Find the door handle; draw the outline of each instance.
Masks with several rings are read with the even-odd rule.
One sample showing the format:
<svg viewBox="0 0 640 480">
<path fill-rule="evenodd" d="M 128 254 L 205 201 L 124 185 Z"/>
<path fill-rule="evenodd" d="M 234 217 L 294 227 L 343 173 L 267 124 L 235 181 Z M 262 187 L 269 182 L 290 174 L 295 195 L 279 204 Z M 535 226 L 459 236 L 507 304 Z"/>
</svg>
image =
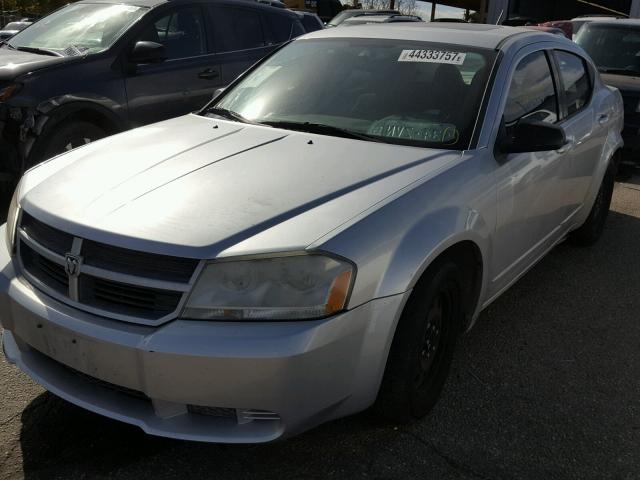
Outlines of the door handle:
<svg viewBox="0 0 640 480">
<path fill-rule="evenodd" d="M 599 115 L 597 120 L 600 125 L 602 125 L 606 124 L 609 120 L 609 114 L 603 114 Z"/>
<path fill-rule="evenodd" d="M 209 80 L 218 78 L 220 75 L 218 71 L 214 69 L 208 68 L 198 74 L 198 78 L 203 79 L 207 79 Z"/>
</svg>

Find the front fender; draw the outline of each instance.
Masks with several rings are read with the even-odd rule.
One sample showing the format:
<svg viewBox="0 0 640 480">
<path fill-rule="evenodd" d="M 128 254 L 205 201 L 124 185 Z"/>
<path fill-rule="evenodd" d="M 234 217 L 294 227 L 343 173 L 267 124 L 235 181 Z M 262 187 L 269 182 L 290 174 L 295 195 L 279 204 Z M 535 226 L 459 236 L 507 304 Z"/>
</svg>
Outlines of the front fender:
<svg viewBox="0 0 640 480">
<path fill-rule="evenodd" d="M 485 266 L 490 263 L 492 234 L 495 228 L 495 188 L 491 165 L 492 158 L 484 152 L 476 151 L 458 165 L 418 186 L 375 211 L 324 243 L 319 247 L 353 260 L 358 267 L 356 281 L 349 304 L 350 309 L 374 299 L 403 293 L 413 288 L 426 269 L 442 252 L 462 241 L 473 242 L 479 249 Z M 483 277 L 490 269 L 483 268 Z M 481 298 L 485 293 L 482 287 Z M 487 285 L 485 277 L 482 284 Z"/>
</svg>

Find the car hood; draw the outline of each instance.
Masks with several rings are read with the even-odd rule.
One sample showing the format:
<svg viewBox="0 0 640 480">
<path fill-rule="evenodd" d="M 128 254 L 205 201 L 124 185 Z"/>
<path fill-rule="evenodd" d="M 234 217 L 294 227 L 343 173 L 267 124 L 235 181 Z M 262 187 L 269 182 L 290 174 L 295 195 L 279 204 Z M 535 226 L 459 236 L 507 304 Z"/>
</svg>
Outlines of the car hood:
<svg viewBox="0 0 640 480">
<path fill-rule="evenodd" d="M 39 69 L 55 65 L 72 60 L 76 57 L 58 57 L 36 54 L 28 52 L 13 50 L 3 46 L 0 50 L 0 81 L 12 81 L 20 76 Z"/>
<path fill-rule="evenodd" d="M 423 149 L 310 134 L 189 115 L 107 138 L 60 156 L 30 171 L 23 182 L 21 205 L 29 213 L 44 222 L 79 236 L 128 248 L 195 258 L 201 258 L 302 249 L 417 180 L 436 174 L 462 158 L 461 152 Z"/>
<path fill-rule="evenodd" d="M 605 84 L 619 89 L 622 94 L 627 93 L 640 93 L 640 77 L 627 75 L 601 74 L 601 78 Z"/>
</svg>

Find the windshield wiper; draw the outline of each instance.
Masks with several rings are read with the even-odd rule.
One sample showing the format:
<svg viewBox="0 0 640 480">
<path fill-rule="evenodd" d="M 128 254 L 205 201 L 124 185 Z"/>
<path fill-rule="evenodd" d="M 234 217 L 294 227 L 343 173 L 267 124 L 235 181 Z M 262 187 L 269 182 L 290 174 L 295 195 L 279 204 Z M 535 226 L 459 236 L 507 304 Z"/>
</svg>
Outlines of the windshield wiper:
<svg viewBox="0 0 640 480">
<path fill-rule="evenodd" d="M 632 75 L 636 76 L 640 74 L 640 72 L 637 71 L 632 69 L 624 68 L 602 67 L 598 67 L 598 71 L 601 73 L 609 74 Z"/>
<path fill-rule="evenodd" d="M 277 121 L 268 121 L 260 123 L 261 124 L 284 129 L 335 136 L 345 138 L 356 139 L 375 142 L 382 142 L 381 140 L 373 136 L 334 126 L 323 124 L 307 122 Z"/>
<path fill-rule="evenodd" d="M 50 50 L 39 48 L 34 47 L 18 46 L 16 47 L 10 46 L 16 50 L 39 54 L 44 55 L 60 57 L 64 56 L 63 55 L 57 52 Z"/>
<path fill-rule="evenodd" d="M 258 123 L 252 121 L 233 111 L 226 109 L 213 107 L 206 109 L 205 114 L 213 114 L 224 118 L 242 123 L 246 123 L 251 124 L 258 125 Z"/>
</svg>

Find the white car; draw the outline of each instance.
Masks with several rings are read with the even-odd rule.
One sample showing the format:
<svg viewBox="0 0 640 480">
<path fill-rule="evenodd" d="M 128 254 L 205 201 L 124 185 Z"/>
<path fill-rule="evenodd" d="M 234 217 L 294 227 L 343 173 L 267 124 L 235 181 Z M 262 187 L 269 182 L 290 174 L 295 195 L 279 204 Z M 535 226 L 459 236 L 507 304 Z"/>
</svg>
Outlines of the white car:
<svg viewBox="0 0 640 480">
<path fill-rule="evenodd" d="M 0 316 L 4 329 L 3 346 L 8 359 L 54 394 L 100 414 L 139 426 L 153 435 L 214 442 L 265 442 L 294 435 L 329 420 L 376 406 L 382 414 L 403 421 L 423 417 L 434 405 L 446 379 L 458 336 L 472 326 L 482 311 L 565 237 L 581 245 L 595 242 L 603 230 L 611 198 L 624 113 L 619 92 L 602 84 L 596 69 L 579 46 L 563 38 L 529 30 L 487 25 L 407 23 L 327 29 L 297 39 L 247 72 L 200 112 L 127 132 L 73 150 L 28 171 L 17 188 L 5 228 L 7 247 L 0 249 Z"/>
</svg>

